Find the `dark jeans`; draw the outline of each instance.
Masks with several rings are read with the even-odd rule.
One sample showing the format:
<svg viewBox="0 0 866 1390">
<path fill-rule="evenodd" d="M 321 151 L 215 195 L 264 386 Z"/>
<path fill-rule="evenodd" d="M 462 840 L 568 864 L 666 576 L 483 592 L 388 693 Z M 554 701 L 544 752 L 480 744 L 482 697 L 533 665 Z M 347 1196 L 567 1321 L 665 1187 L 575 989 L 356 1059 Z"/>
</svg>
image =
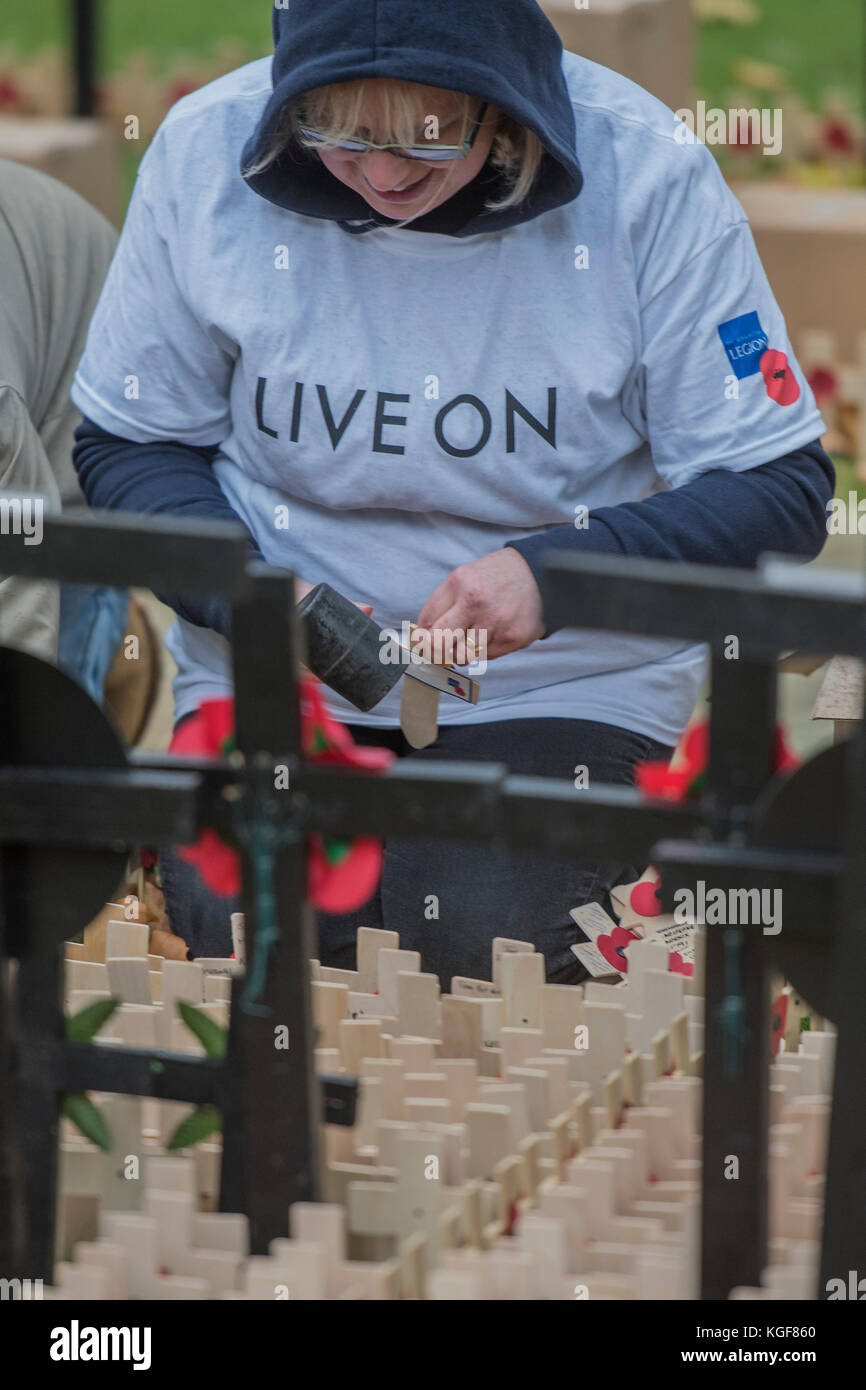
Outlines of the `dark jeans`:
<svg viewBox="0 0 866 1390">
<path fill-rule="evenodd" d="M 569 947 L 587 939 L 569 916 L 569 909 L 594 900 L 610 911 L 609 888 L 637 876 L 644 867 L 618 861 L 582 862 L 578 854 L 567 860 L 532 853 L 511 855 L 496 847 L 392 838 L 386 842 L 383 873 L 377 894 L 355 913 L 344 915 L 317 914 L 320 961 L 327 966 L 354 969 L 356 933 L 361 925 L 398 931 L 401 948 L 420 951 L 423 970 L 438 974 L 446 990 L 453 975 L 490 979 L 492 940 L 499 936 L 532 941 L 545 956 L 549 981 L 577 984 L 587 974 Z M 669 758 L 673 750 L 644 736 L 596 721 L 543 718 L 441 728 L 438 741 L 423 751 L 411 750 L 400 731 L 351 726 L 356 743 L 384 746 L 421 761 L 444 760 L 504 763 L 513 774 L 550 777 L 574 786 L 575 767 L 586 765 L 591 789 L 601 784 L 632 784 L 635 762 Z M 231 952 L 229 914 L 239 909 L 236 901 L 217 898 L 201 884 L 195 871 L 170 852 L 160 854 L 167 911 L 175 931 L 186 939 L 194 955 L 221 956 Z"/>
</svg>

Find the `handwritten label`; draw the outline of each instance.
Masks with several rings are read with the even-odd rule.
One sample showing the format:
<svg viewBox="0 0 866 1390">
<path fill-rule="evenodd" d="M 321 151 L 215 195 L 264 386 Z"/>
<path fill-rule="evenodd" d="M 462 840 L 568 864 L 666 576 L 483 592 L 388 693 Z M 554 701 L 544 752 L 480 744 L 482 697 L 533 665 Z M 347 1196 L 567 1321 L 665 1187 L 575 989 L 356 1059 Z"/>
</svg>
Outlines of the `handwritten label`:
<svg viewBox="0 0 866 1390">
<path fill-rule="evenodd" d="M 229 977 L 244 975 L 244 968 L 238 961 L 230 958 L 210 958 L 196 957 L 194 963 L 202 969 L 205 974 Z"/>
<path fill-rule="evenodd" d="M 610 935 L 616 928 L 617 924 L 614 919 L 610 917 L 598 903 L 591 902 L 571 910 L 569 914 L 576 923 L 586 934 L 592 943 L 596 942 L 601 935 Z M 611 973 L 610 965 L 606 973 Z"/>
<path fill-rule="evenodd" d="M 501 998 L 501 992 L 492 981 L 478 980 L 460 976 L 451 978 L 451 995 L 466 997 L 484 997 Z"/>
<path fill-rule="evenodd" d="M 498 991 L 501 985 L 500 974 L 501 961 L 504 955 L 518 953 L 533 953 L 536 949 L 534 943 L 508 938 L 494 938 L 492 945 L 492 976 L 494 985 Z"/>
<path fill-rule="evenodd" d="M 585 967 L 593 978 L 618 978 L 618 974 L 592 942 L 573 945 L 569 948 Z"/>
<path fill-rule="evenodd" d="M 695 964 L 695 926 L 691 924 L 676 923 L 672 920 L 665 920 L 660 928 L 654 931 L 649 940 L 657 940 L 666 946 L 670 952 L 678 952 L 685 964 Z"/>
</svg>

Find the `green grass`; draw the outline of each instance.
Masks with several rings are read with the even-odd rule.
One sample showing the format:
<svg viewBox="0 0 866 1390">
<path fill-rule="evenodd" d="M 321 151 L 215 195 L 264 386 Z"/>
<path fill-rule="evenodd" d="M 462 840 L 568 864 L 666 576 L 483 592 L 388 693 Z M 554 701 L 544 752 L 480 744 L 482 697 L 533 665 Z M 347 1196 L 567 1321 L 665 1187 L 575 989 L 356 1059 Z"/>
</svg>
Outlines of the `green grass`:
<svg viewBox="0 0 866 1390">
<path fill-rule="evenodd" d="M 144 52 L 151 56 L 155 73 L 165 75 L 188 62 L 213 58 L 220 43 L 231 38 L 246 47 L 237 60 L 241 63 L 272 53 L 271 8 L 264 0 L 137 0 L 102 0 L 99 6 L 98 71 L 106 75 L 123 68 L 131 55 Z M 40 0 L 29 6 L 17 0 L 0 0 L 0 48 L 11 43 L 25 58 L 47 47 L 63 47 L 69 43 L 70 6 L 67 0 Z M 143 149 L 128 143 L 121 148 L 119 176 L 121 205 L 125 207 L 131 195 Z"/>
<path fill-rule="evenodd" d="M 220 39 L 236 38 L 250 45 L 250 58 L 271 52 L 271 7 L 263 0 L 101 0 L 100 66 L 108 70 L 123 63 L 133 51 L 148 49 L 166 65 L 183 53 L 200 57 L 211 52 Z M 31 6 L 18 0 L 0 0 L 0 45 L 13 44 L 26 56 L 48 45 L 62 45 L 68 41 L 69 0 L 38 0 Z"/>
<path fill-rule="evenodd" d="M 866 497 L 866 485 L 857 477 L 854 459 L 848 456 L 837 454 L 832 456 L 837 476 L 837 482 L 835 495 L 846 500 L 850 491 L 855 491 L 860 499 Z"/>
<path fill-rule="evenodd" d="M 864 7 L 854 0 L 756 0 L 762 17 L 757 24 L 743 27 L 717 22 L 700 24 L 696 86 L 697 94 L 710 105 L 725 105 L 728 90 L 738 85 L 732 71 L 737 61 L 744 58 L 777 65 L 790 75 L 790 87 L 810 109 L 818 109 L 822 93 L 829 89 L 843 89 L 862 112 L 864 103 Z"/>
<path fill-rule="evenodd" d="M 818 109 L 824 92 L 840 90 L 858 112 L 865 108 L 864 67 L 866 8 L 856 0 L 753 0 L 761 15 L 757 24 L 744 27 L 716 21 L 698 24 L 695 93 L 710 106 L 726 107 L 731 92 L 742 84 L 733 73 L 738 60 L 745 58 L 777 65 L 791 78 L 788 86 L 809 108 Z M 212 57 L 219 42 L 230 38 L 245 46 L 245 61 L 271 52 L 271 5 L 265 0 L 100 0 L 99 67 L 105 74 L 122 67 L 133 53 L 148 51 L 160 75 L 183 65 L 184 61 Z M 50 45 L 63 45 L 69 40 L 69 0 L 0 0 L 0 50 L 10 44 L 26 56 Z M 130 150 L 124 162 L 123 183 L 128 193 L 134 180 L 137 157 Z"/>
<path fill-rule="evenodd" d="M 792 86 L 808 105 L 815 106 L 825 88 L 843 88 L 862 103 L 864 38 L 864 7 L 855 0 L 755 0 L 762 16 L 756 25 L 742 27 L 715 21 L 698 25 L 697 92 L 710 104 L 720 104 L 734 82 L 732 67 L 742 57 L 777 64 L 791 74 Z M 233 37 L 250 45 L 250 57 L 267 53 L 271 47 L 271 6 L 264 0 L 102 0 L 102 62 L 109 70 L 138 49 L 149 49 L 167 63 L 180 54 L 199 55 L 211 51 L 220 38 Z M 0 45 L 10 43 L 28 55 L 46 45 L 65 42 L 70 7 L 67 0 L 36 0 L 35 5 L 16 0 L 0 0 Z"/>
</svg>

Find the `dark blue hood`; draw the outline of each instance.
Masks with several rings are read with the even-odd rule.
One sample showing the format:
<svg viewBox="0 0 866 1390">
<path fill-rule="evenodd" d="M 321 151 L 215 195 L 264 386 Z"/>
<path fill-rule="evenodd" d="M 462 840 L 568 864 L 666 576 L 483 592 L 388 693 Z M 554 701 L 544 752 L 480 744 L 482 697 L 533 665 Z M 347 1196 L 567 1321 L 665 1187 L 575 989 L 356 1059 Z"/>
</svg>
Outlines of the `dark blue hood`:
<svg viewBox="0 0 866 1390">
<path fill-rule="evenodd" d="M 581 188 L 582 178 L 575 151 L 574 117 L 562 69 L 562 46 L 557 33 L 535 0 L 351 0 L 291 0 L 287 9 L 274 8 L 273 92 L 243 153 L 242 168 L 252 167 L 267 154 L 285 103 L 317 87 L 360 78 L 391 77 L 462 92 L 490 102 L 536 134 L 544 146 L 545 156 L 530 199 L 498 214 L 485 212 L 484 203 L 504 192 L 500 174 L 488 163 L 474 180 L 440 207 L 409 225 L 415 230 L 463 236 L 504 229 L 574 200 Z M 316 153 L 300 149 L 246 180 L 266 200 L 301 214 L 338 221 L 352 232 L 393 223 L 326 171 Z"/>
</svg>

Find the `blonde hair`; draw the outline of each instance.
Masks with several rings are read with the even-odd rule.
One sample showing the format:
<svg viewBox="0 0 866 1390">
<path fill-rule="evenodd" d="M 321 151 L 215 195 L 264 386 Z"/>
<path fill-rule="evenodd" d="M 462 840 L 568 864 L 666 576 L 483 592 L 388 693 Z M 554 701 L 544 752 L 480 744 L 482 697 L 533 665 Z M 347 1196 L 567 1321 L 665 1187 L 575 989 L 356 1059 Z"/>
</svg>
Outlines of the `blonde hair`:
<svg viewBox="0 0 866 1390">
<path fill-rule="evenodd" d="M 361 118 L 367 92 L 367 81 L 361 79 L 317 88 L 287 105 L 282 113 L 269 149 L 259 163 L 244 171 L 246 177 L 264 171 L 294 145 L 320 150 L 333 148 L 343 141 L 356 138 L 363 125 Z M 504 177 L 507 187 L 505 196 L 485 203 L 487 211 L 502 211 L 523 202 L 532 189 L 543 158 L 543 148 L 537 136 L 510 117 L 500 115 L 489 161 Z M 366 133 L 378 143 L 404 147 L 418 143 L 418 131 L 429 117 L 425 93 L 428 89 L 408 81 L 378 79 L 381 98 L 377 131 Z M 461 132 L 456 144 L 467 138 L 474 122 L 476 99 L 462 93 Z M 300 124 L 307 124 L 326 136 L 325 140 L 314 141 L 300 132 Z"/>
</svg>

